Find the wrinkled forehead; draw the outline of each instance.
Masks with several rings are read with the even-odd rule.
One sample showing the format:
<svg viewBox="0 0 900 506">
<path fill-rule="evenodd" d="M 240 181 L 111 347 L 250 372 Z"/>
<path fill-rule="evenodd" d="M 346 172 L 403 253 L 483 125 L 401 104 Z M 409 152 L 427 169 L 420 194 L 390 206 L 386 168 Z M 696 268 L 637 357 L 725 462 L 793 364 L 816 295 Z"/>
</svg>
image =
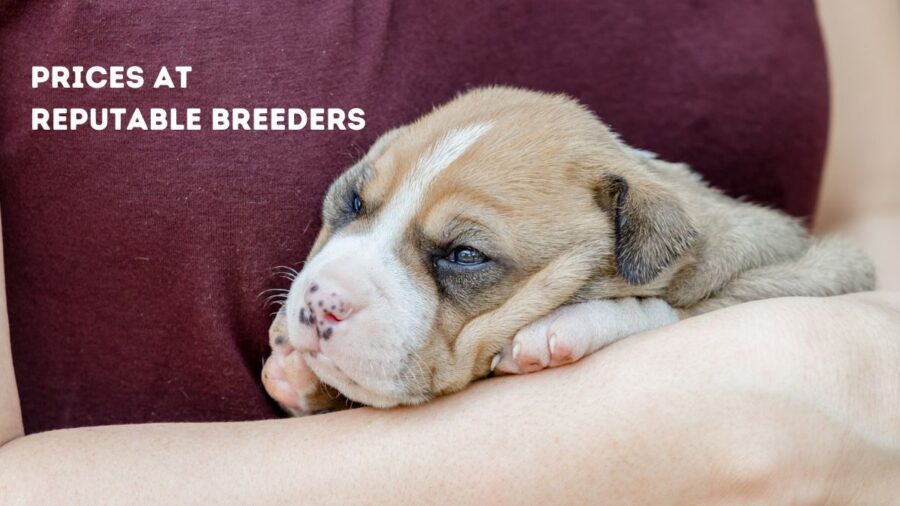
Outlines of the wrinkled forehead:
<svg viewBox="0 0 900 506">
<path fill-rule="evenodd" d="M 412 220 L 425 202 L 428 195 L 442 181 L 452 178 L 452 174 L 476 157 L 494 126 L 492 121 L 473 121 L 465 124 L 443 128 L 425 128 L 421 125 L 413 125 L 401 132 L 370 161 L 371 171 L 367 178 L 366 193 L 367 199 L 391 206 L 392 220 Z"/>
<path fill-rule="evenodd" d="M 432 237 L 456 218 L 483 222 L 492 218 L 495 223 L 481 223 L 482 227 L 500 232 L 499 227 L 515 223 L 519 238 L 527 235 L 523 228 L 552 228 L 571 214 L 594 206 L 594 173 L 586 168 L 604 156 L 598 146 L 610 145 L 615 141 L 593 114 L 569 100 L 554 96 L 527 94 L 506 90 L 489 90 L 467 95 L 433 111 L 417 121 L 389 133 L 377 141 L 365 158 L 362 184 L 356 184 L 369 213 L 359 227 L 378 222 L 377 230 L 388 222 L 409 231 L 410 225 Z"/>
<path fill-rule="evenodd" d="M 424 129 L 415 123 L 399 134 L 370 159 L 363 197 L 374 207 L 382 220 L 388 220 L 396 227 L 415 225 L 429 237 L 436 238 L 453 228 L 474 225 L 502 237 L 509 222 L 518 222 L 522 226 L 536 218 L 543 222 L 553 217 L 546 214 L 548 209 L 564 210 L 574 206 L 579 189 L 588 185 L 566 179 L 577 178 L 576 172 L 567 169 L 575 164 L 564 156 L 566 148 L 557 136 L 524 126 L 511 127 L 505 117 L 468 122 L 439 129 Z M 592 203 L 592 196 L 586 196 L 585 203 Z"/>
</svg>

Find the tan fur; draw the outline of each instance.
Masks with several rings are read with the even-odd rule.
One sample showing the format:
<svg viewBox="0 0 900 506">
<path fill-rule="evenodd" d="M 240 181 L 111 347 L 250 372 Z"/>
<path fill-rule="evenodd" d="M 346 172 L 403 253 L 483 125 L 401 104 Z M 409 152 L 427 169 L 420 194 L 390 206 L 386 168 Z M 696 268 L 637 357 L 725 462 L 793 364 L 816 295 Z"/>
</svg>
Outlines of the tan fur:
<svg viewBox="0 0 900 506">
<path fill-rule="evenodd" d="M 488 290 L 479 292 L 476 300 L 449 301 L 439 308 L 427 344 L 418 351 L 418 370 L 427 370 L 432 396 L 455 391 L 489 372 L 491 358 L 523 327 L 566 303 L 621 297 L 662 297 L 685 317 L 753 299 L 792 295 L 831 295 L 873 288 L 874 274 L 868 259 L 854 247 L 835 240 L 811 241 L 801 224 L 781 212 L 728 198 L 705 183 L 686 166 L 639 156 L 618 139 L 595 115 L 568 97 L 493 86 L 468 92 L 411 124 L 385 134 L 348 174 L 366 170 L 371 173 L 360 193 L 374 214 L 398 192 L 416 161 L 449 131 L 474 124 L 491 124 L 491 129 L 431 182 L 404 239 L 401 259 L 423 284 L 429 283 L 427 266 L 418 264 L 419 242 L 438 241 L 457 226 L 475 229 L 474 246 L 488 251 L 503 262 L 505 275 Z M 310 254 L 314 257 L 334 231 L 325 226 Z M 334 189 L 326 199 L 325 214 L 334 206 L 327 199 L 340 198 Z M 365 227 L 367 217 L 347 227 Z M 429 290 L 425 296 L 438 298 L 438 289 Z"/>
</svg>

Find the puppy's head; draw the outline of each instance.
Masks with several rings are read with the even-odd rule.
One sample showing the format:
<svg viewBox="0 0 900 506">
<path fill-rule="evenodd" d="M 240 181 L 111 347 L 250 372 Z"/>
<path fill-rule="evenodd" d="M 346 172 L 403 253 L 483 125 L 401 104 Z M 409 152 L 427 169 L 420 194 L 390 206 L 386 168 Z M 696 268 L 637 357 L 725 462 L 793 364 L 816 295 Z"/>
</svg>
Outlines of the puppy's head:
<svg viewBox="0 0 900 506">
<path fill-rule="evenodd" d="M 593 114 L 569 98 L 506 88 L 489 88 L 468 92 L 411 124 L 383 134 L 361 161 L 346 171 L 329 189 L 323 208 L 323 228 L 302 271 L 292 284 L 285 308 L 289 339 L 318 377 L 354 401 L 380 407 L 418 403 L 459 388 L 489 372 L 492 358 L 519 328 L 577 296 L 590 281 L 594 297 L 637 293 L 682 253 L 692 234 L 691 226 L 677 199 L 651 176 L 641 159 L 621 143 Z"/>
</svg>

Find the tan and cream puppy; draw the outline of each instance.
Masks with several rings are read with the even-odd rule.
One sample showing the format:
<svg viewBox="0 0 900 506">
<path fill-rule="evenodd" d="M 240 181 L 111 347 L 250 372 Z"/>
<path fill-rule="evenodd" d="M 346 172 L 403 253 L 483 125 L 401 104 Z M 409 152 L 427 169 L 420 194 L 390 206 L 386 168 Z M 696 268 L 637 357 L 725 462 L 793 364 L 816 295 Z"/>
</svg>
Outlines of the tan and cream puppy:
<svg viewBox="0 0 900 506">
<path fill-rule="evenodd" d="M 419 403 L 455 391 L 495 370 L 522 373 L 571 362 L 623 337 L 713 309 L 761 298 L 795 295 L 826 296 L 872 288 L 872 265 L 860 251 L 839 241 L 811 239 L 800 224 L 782 213 L 726 197 L 708 186 L 684 165 L 668 163 L 626 146 L 595 115 L 569 97 L 496 87 L 470 91 L 414 122 L 384 134 L 358 163 L 346 171 L 330 188 L 323 204 L 323 227 L 269 332 L 273 353 L 264 366 L 263 381 L 269 393 L 290 412 L 298 415 L 358 403 L 380 407 Z"/>
</svg>

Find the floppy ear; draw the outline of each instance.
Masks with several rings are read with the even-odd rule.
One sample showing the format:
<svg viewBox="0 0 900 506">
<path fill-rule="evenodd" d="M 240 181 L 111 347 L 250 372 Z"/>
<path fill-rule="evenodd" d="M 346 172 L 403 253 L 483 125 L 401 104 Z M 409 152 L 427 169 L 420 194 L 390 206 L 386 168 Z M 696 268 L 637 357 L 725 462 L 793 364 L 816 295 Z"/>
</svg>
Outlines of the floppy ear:
<svg viewBox="0 0 900 506">
<path fill-rule="evenodd" d="M 643 175 L 636 175 L 629 180 L 617 175 L 607 176 L 606 187 L 615 226 L 615 258 L 619 274 L 630 284 L 641 284 L 649 282 L 685 252 L 693 241 L 696 231 L 689 217 L 674 194 L 661 185 Z"/>
</svg>

